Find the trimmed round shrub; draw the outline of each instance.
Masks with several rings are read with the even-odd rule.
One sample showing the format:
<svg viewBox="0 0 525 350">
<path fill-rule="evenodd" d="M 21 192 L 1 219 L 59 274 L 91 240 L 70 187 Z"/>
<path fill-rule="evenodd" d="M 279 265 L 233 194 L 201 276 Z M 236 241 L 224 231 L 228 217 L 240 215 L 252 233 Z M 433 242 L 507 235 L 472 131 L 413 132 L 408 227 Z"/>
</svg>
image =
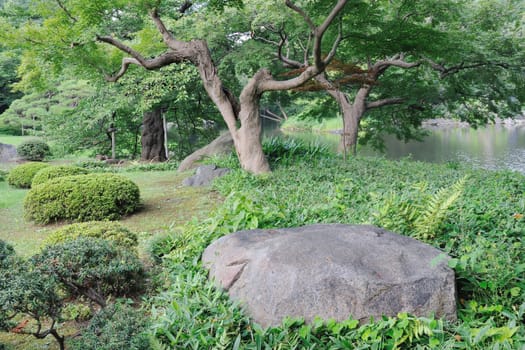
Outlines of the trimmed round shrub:
<svg viewBox="0 0 525 350">
<path fill-rule="evenodd" d="M 74 240 L 80 237 L 86 237 L 99 238 L 112 241 L 117 245 L 125 248 L 134 249 L 138 246 L 138 238 L 136 233 L 132 232 L 118 222 L 110 221 L 89 221 L 91 222 L 77 223 L 65 226 L 51 233 L 44 242 L 45 245 L 50 245 L 64 242 Z"/>
<path fill-rule="evenodd" d="M 30 139 L 32 140 L 27 140 L 21 143 L 17 148 L 17 152 L 19 156 L 27 160 L 34 161 L 41 161 L 47 156 L 51 155 L 50 149 L 47 143 L 41 140 L 37 139 Z"/>
<path fill-rule="evenodd" d="M 39 171 L 34 177 L 32 183 L 32 187 L 39 184 L 43 183 L 51 179 L 61 177 L 77 175 L 88 174 L 89 172 L 85 169 L 79 167 L 73 166 L 67 166 L 64 165 L 60 166 L 50 166 L 46 168 Z"/>
<path fill-rule="evenodd" d="M 107 306 L 106 301 L 109 296 L 124 296 L 141 290 L 146 276 L 143 264 L 135 253 L 127 249 L 120 247 L 113 243 L 99 238 L 82 237 L 75 240 L 45 247 L 41 252 L 30 259 L 35 271 L 43 275 L 53 276 L 73 296 L 83 296 L 103 307 Z"/>
<path fill-rule="evenodd" d="M 37 186 L 29 191 L 24 200 L 25 215 L 27 219 L 43 224 L 64 220 L 76 222 L 116 220 L 123 216 L 131 213 L 138 209 L 140 198 L 139 188 L 135 183 L 124 177 L 113 174 L 88 174 L 84 175 L 69 176 L 52 179 Z"/>
<path fill-rule="evenodd" d="M 44 163 L 30 162 L 18 166 L 12 169 L 9 173 L 7 178 L 8 184 L 14 187 L 19 188 L 30 188 L 34 177 L 38 172 L 44 168 L 49 167 L 49 165 Z"/>
</svg>

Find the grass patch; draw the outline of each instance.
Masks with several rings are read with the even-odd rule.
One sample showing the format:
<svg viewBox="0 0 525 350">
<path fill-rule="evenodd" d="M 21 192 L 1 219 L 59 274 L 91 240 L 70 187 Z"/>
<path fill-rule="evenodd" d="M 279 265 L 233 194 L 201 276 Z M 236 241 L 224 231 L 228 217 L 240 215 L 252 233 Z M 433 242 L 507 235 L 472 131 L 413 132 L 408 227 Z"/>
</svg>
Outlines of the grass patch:
<svg viewBox="0 0 525 350">
<path fill-rule="evenodd" d="M 137 184 L 140 188 L 143 207 L 139 212 L 123 218 L 120 222 L 132 231 L 139 233 L 140 240 L 139 251 L 144 251 L 150 238 L 158 234 L 181 225 L 194 217 L 203 219 L 209 211 L 222 201 L 220 196 L 208 188 L 196 188 L 183 186 L 182 182 L 189 174 L 181 174 L 174 171 L 154 171 L 150 172 L 120 172 L 121 175 L 129 178 Z M 24 220 L 23 201 L 27 191 L 10 187 L 6 182 L 0 182 L 0 238 L 12 244 L 19 255 L 27 257 L 37 252 L 47 236 L 57 228 L 67 223 L 62 223 L 40 226 Z"/>
<path fill-rule="evenodd" d="M 17 136 L 0 134 L 0 143 L 9 144 L 16 146 L 20 145 L 22 143 L 27 140 L 35 139 L 39 139 L 38 137 L 32 136 Z"/>
</svg>

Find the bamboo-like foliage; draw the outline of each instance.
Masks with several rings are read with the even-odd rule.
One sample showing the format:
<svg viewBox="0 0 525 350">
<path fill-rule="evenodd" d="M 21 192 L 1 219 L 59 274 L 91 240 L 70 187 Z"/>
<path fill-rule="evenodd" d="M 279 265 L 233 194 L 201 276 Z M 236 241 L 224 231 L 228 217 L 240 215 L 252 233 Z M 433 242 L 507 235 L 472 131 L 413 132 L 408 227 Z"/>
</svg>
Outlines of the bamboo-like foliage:
<svg viewBox="0 0 525 350">
<path fill-rule="evenodd" d="M 446 219 L 450 209 L 463 193 L 467 177 L 463 177 L 450 186 L 441 188 L 432 194 L 427 193 L 428 187 L 427 183 L 419 183 L 413 186 L 417 194 L 416 198 L 400 198 L 396 193 L 390 193 L 374 216 L 373 223 L 382 226 L 386 228 L 400 233 L 409 235 L 417 239 L 428 240 L 435 238 L 439 231 L 440 227 Z"/>
</svg>

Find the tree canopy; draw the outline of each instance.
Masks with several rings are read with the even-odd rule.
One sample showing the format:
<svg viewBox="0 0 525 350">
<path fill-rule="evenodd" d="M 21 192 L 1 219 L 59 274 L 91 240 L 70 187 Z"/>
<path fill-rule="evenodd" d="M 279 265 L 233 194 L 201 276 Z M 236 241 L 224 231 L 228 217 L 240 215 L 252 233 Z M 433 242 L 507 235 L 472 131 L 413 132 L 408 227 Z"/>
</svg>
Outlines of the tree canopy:
<svg viewBox="0 0 525 350">
<path fill-rule="evenodd" d="M 17 89 L 27 92 L 43 88 L 57 76 L 81 77 L 94 82 L 101 90 L 105 80 L 117 82 L 119 92 L 113 96 L 122 102 L 138 91 L 138 99 L 133 100 L 140 110 L 170 105 L 179 111 L 184 99 L 204 90 L 234 137 L 238 155 L 244 168 L 253 172 L 269 171 L 260 146 L 259 110 L 262 102 L 275 109 L 281 105 L 274 90 L 326 91 L 338 105 L 344 120 L 343 147 L 355 147 L 359 129 L 363 141 L 375 141 L 385 131 L 406 139 L 420 136 L 421 121 L 426 118 L 440 116 L 459 118 L 477 126 L 499 117 L 514 116 L 522 112 L 524 98 L 524 3 L 518 0 L 447 0 L 438 2 L 427 0 L 362 1 L 358 0 L 337 2 L 274 0 L 264 2 L 248 0 L 182 1 L 135 1 L 40 0 L 26 3 L 6 1 L 0 27 L 0 34 L 7 45 L 22 51 Z M 301 95 L 309 110 L 316 113 L 315 104 L 321 100 Z M 159 71 L 156 76 L 141 71 L 136 67 Z M 186 65 L 182 70 L 166 67 Z"/>
</svg>

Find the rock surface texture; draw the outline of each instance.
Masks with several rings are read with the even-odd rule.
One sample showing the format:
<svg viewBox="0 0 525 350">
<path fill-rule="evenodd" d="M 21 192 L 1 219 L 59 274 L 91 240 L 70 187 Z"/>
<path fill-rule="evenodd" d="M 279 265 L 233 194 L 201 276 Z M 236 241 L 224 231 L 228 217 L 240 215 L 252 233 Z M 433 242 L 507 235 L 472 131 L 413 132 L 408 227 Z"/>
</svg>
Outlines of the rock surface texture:
<svg viewBox="0 0 525 350">
<path fill-rule="evenodd" d="M 6 144 L 0 143 L 0 162 L 5 162 L 15 160 L 18 156 L 17 151 L 15 146 L 8 144 Z"/>
<path fill-rule="evenodd" d="M 194 168 L 198 166 L 198 162 L 202 160 L 207 157 L 210 157 L 216 155 L 228 154 L 232 152 L 234 143 L 233 144 L 233 139 L 229 131 L 222 134 L 209 144 L 191 154 L 184 159 L 179 166 L 178 171 L 185 171 Z"/>
<path fill-rule="evenodd" d="M 216 178 L 224 175 L 231 170 L 227 168 L 219 168 L 215 165 L 211 164 L 212 165 L 204 165 L 197 168 L 195 175 L 184 180 L 183 184 L 187 186 L 206 186 L 210 185 L 212 181 Z"/>
<path fill-rule="evenodd" d="M 285 316 L 302 317 L 309 323 L 316 316 L 326 319 L 344 320 L 350 316 L 363 322 L 386 315 L 393 316 L 402 311 L 421 316 L 428 316 L 432 313 L 450 320 L 456 320 L 456 296 L 454 271 L 447 266 L 447 257 L 443 252 L 419 241 L 372 226 L 331 224 L 320 224 L 288 229 L 240 231 L 218 239 L 205 250 L 202 261 L 209 269 L 211 278 L 229 293 L 230 297 L 241 302 L 249 316 L 262 326 L 279 325 Z"/>
</svg>

